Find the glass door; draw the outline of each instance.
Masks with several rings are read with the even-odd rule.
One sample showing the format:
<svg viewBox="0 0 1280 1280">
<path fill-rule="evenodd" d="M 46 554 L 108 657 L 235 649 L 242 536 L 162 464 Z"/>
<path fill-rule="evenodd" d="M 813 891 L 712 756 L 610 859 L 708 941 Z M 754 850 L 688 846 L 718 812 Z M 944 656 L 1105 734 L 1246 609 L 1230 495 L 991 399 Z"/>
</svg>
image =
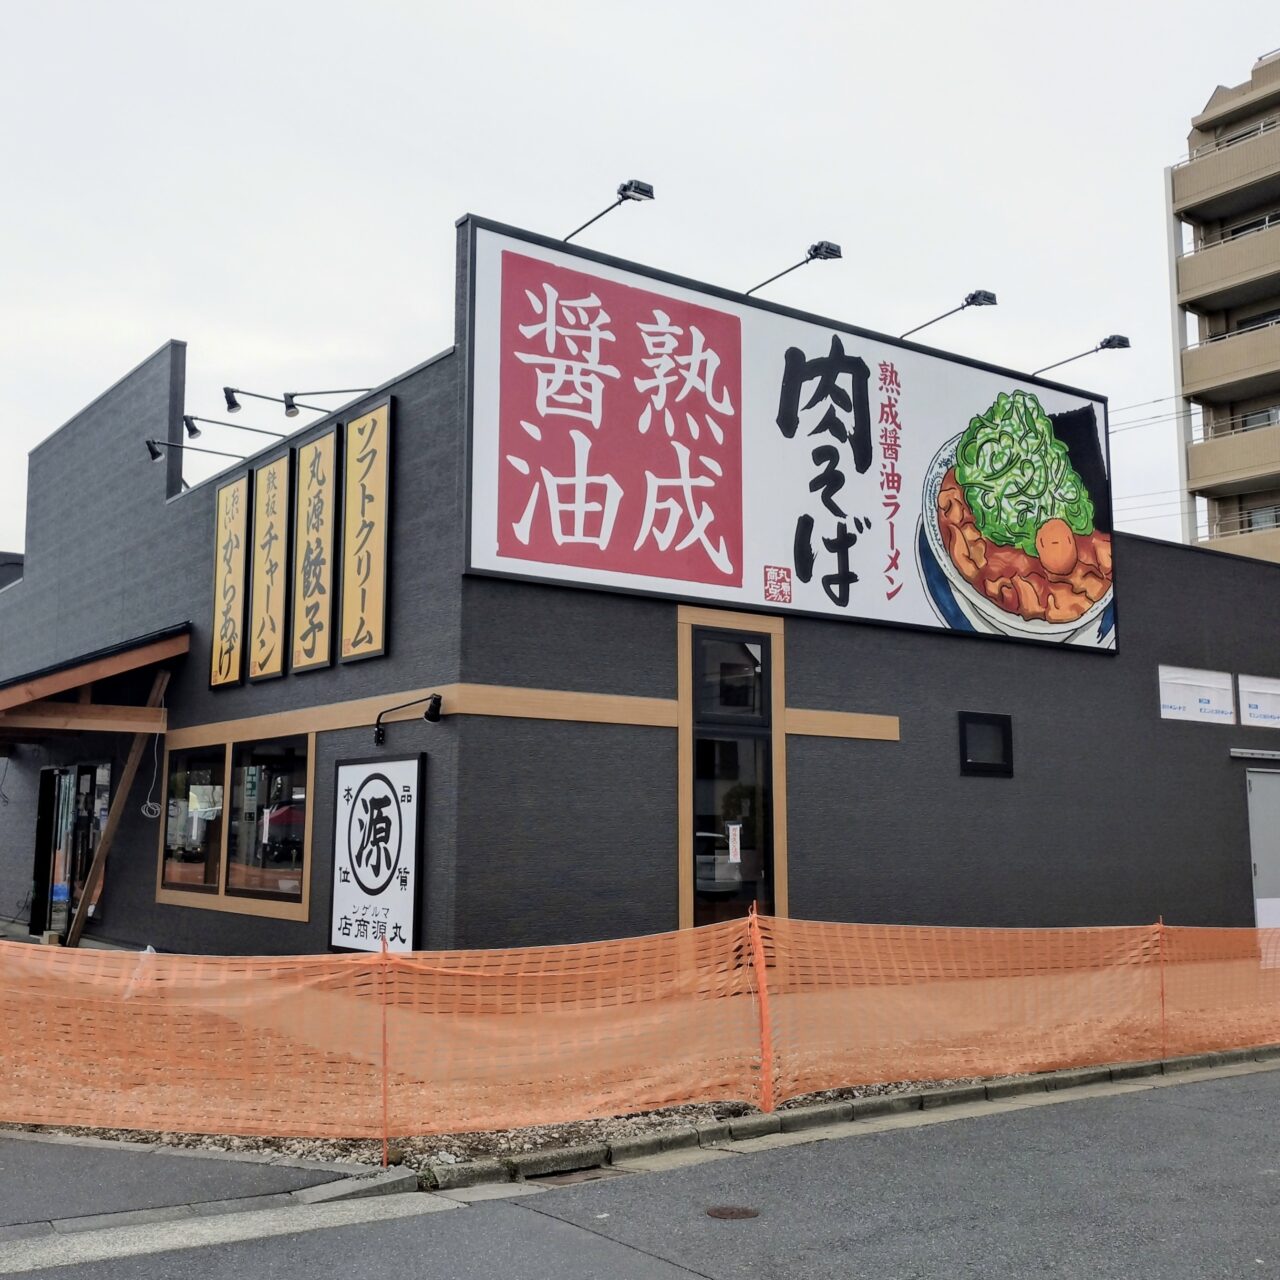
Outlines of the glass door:
<svg viewBox="0 0 1280 1280">
<path fill-rule="evenodd" d="M 693 711 L 694 925 L 705 925 L 746 915 L 752 903 L 765 914 L 773 909 L 772 858 L 772 709 L 770 703 L 769 636 L 752 633 L 696 628 L 693 633 L 694 706 Z"/>
</svg>

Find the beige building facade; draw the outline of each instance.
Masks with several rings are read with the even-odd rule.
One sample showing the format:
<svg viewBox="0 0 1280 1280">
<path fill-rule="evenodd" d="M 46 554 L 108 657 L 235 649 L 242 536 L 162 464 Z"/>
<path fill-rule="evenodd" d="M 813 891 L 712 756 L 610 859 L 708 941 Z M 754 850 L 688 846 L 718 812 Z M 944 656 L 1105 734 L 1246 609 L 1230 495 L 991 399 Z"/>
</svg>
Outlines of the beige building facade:
<svg viewBox="0 0 1280 1280">
<path fill-rule="evenodd" d="M 1183 530 L 1186 540 L 1239 554 L 1280 561 L 1280 49 L 1256 61 L 1248 80 L 1233 87 L 1219 86 L 1191 124 L 1186 157 L 1166 171 L 1176 391 L 1182 430 Z"/>
</svg>

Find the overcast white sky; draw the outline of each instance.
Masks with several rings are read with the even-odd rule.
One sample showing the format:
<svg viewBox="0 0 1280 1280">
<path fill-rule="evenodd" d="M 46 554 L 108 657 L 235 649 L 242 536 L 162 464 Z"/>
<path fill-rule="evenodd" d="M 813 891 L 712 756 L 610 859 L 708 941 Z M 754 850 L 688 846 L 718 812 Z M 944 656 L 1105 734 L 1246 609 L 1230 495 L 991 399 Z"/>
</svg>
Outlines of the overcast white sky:
<svg viewBox="0 0 1280 1280">
<path fill-rule="evenodd" d="M 745 3 L 649 0 L 645 3 L 278 3 L 0 2 L 0 175 L 0 550 L 23 549 L 27 451 L 170 336 L 188 341 L 187 412 L 222 418 L 223 383 L 264 391 L 374 385 L 449 345 L 453 330 L 454 219 L 467 211 L 562 235 L 608 202 L 618 181 L 636 176 L 657 186 L 653 205 L 623 207 L 581 237 L 582 244 L 726 286 L 745 288 L 798 258 L 815 238 L 841 242 L 845 260 L 813 265 L 770 288 L 771 299 L 891 333 L 953 306 L 974 287 L 997 291 L 999 308 L 964 312 L 920 336 L 941 347 L 1026 370 L 1087 348 L 1113 330 L 1132 337 L 1131 352 L 1102 352 L 1063 371 L 1064 378 L 1112 397 L 1113 426 L 1168 409 L 1123 409 L 1173 392 L 1162 168 L 1182 153 L 1189 122 L 1218 83 L 1238 84 L 1280 39 L 1275 0 L 1098 2 Z M 1175 430 L 1166 422 L 1113 436 L 1114 487 L 1120 526 L 1153 536 L 1177 537 Z M 241 414 L 243 423 L 276 428 L 287 421 L 266 404 Z M 234 449 L 253 437 L 209 428 L 202 445 Z M 190 478 L 209 473 L 188 454 Z"/>
</svg>

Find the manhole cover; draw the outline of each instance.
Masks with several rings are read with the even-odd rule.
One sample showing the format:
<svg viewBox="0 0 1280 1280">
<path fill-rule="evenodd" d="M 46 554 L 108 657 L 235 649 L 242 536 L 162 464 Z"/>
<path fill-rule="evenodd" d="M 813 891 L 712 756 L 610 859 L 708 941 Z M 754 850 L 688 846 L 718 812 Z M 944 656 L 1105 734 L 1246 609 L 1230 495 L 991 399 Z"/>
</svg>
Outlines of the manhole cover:
<svg viewBox="0 0 1280 1280">
<path fill-rule="evenodd" d="M 706 1210 L 707 1216 L 718 1219 L 735 1220 L 753 1219 L 759 1216 L 759 1210 L 753 1208 L 741 1206 L 724 1205 L 722 1206 L 714 1206 Z"/>
</svg>

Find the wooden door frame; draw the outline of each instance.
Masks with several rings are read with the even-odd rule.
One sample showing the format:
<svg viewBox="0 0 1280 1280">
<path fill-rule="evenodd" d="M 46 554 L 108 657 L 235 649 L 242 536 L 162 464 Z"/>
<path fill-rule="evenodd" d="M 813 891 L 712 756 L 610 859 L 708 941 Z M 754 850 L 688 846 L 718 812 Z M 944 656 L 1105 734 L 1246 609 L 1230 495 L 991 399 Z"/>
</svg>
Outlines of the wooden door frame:
<svg viewBox="0 0 1280 1280">
<path fill-rule="evenodd" d="M 785 918 L 788 914 L 785 649 L 784 620 L 780 617 L 681 605 L 678 609 L 677 685 L 678 849 L 678 927 L 683 930 L 694 926 L 694 740 L 693 629 L 700 628 L 761 634 L 770 637 L 771 793 L 773 836 L 772 864 L 774 915 Z"/>
</svg>

